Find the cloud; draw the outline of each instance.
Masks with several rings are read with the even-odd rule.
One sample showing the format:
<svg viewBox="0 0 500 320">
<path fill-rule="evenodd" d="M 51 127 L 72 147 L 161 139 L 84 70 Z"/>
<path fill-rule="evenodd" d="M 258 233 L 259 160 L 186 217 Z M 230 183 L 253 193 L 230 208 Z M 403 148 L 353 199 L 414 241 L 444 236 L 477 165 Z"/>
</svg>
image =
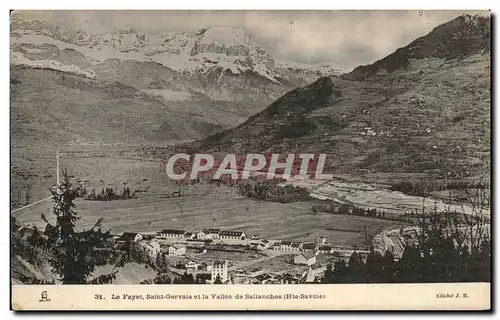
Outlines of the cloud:
<svg viewBox="0 0 500 320">
<path fill-rule="evenodd" d="M 44 19 L 66 27 L 77 28 L 96 33 L 104 33 L 114 29 L 134 29 L 150 33 L 186 29 L 196 29 L 208 26 L 222 26 L 245 29 L 252 40 L 276 57 L 302 62 L 313 62 L 335 61 L 347 68 L 353 68 L 360 64 L 368 64 L 380 59 L 417 38 L 429 32 L 435 27 L 464 13 L 478 13 L 461 11 L 329 11 L 155 11 L 135 11 L 22 11 L 14 12 L 17 16 L 28 19 Z"/>
</svg>

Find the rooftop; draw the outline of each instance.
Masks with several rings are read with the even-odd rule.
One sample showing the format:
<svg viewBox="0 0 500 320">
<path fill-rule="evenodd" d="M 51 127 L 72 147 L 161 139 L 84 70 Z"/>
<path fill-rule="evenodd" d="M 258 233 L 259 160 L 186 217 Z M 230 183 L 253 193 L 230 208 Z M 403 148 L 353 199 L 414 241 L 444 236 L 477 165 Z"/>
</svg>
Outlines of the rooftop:
<svg viewBox="0 0 500 320">
<path fill-rule="evenodd" d="M 212 234 L 217 234 L 219 233 L 221 229 L 205 229 L 203 230 L 205 233 Z"/>
<path fill-rule="evenodd" d="M 185 248 L 186 246 L 182 244 L 173 244 L 172 247 L 175 247 L 173 248 L 178 249 Z"/>
<path fill-rule="evenodd" d="M 316 248 L 316 244 L 314 243 L 304 243 L 303 245 L 303 249 L 314 249 Z"/>
<path fill-rule="evenodd" d="M 220 231 L 219 234 L 219 236 L 240 236 L 244 233 L 240 231 Z"/>
<path fill-rule="evenodd" d="M 137 235 L 137 233 L 124 232 L 117 241 L 130 241 L 134 240 Z"/>
<path fill-rule="evenodd" d="M 297 255 L 298 256 L 304 256 L 305 258 L 309 260 L 310 259 L 316 256 L 315 255 L 313 252 L 303 252 Z"/>
<path fill-rule="evenodd" d="M 213 266 L 218 265 L 224 265 L 228 263 L 226 261 L 216 260 L 213 262 Z"/>
</svg>

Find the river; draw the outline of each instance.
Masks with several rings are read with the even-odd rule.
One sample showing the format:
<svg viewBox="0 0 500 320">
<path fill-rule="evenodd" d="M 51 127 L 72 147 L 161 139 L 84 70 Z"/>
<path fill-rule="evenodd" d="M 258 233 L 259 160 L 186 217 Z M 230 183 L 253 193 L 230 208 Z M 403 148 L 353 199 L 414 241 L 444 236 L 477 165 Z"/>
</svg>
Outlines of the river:
<svg viewBox="0 0 500 320">
<path fill-rule="evenodd" d="M 435 205 L 439 211 L 447 210 L 461 212 L 467 214 L 477 214 L 471 204 L 449 204 L 440 199 L 428 198 L 424 200 L 422 197 L 407 195 L 401 192 L 391 190 L 389 185 L 377 184 L 370 184 L 362 182 L 352 182 L 341 180 L 333 180 L 328 182 L 311 180 L 307 181 L 296 180 L 292 181 L 287 181 L 293 185 L 305 187 L 311 190 L 311 196 L 318 199 L 324 200 L 328 199 L 343 203 L 351 203 L 357 207 L 368 208 L 373 208 L 391 213 L 402 214 L 406 212 L 422 212 L 422 207 L 427 211 L 433 209 Z M 483 210 L 483 214 L 490 215 L 490 209 Z"/>
</svg>

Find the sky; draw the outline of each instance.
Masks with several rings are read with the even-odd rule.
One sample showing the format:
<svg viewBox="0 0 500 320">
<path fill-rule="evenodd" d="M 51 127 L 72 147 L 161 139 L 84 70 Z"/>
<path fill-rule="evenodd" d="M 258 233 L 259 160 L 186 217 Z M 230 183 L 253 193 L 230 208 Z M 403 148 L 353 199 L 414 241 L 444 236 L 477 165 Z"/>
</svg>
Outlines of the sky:
<svg viewBox="0 0 500 320">
<path fill-rule="evenodd" d="M 172 30 L 197 29 L 209 26 L 242 28 L 254 42 L 266 50 L 274 57 L 304 63 L 335 62 L 345 68 L 353 68 L 359 65 L 370 64 L 384 57 L 399 48 L 405 46 L 415 39 L 426 34 L 438 25 L 451 20 L 465 13 L 475 14 L 480 12 L 452 11 L 381 11 L 233 11 L 140 11 L 136 10 L 126 11 L 78 11 L 15 11 L 16 16 L 26 19 L 40 19 L 50 21 L 62 27 L 78 28 L 93 33 L 102 34 L 114 29 L 134 29 L 147 33 L 156 33 Z"/>
</svg>

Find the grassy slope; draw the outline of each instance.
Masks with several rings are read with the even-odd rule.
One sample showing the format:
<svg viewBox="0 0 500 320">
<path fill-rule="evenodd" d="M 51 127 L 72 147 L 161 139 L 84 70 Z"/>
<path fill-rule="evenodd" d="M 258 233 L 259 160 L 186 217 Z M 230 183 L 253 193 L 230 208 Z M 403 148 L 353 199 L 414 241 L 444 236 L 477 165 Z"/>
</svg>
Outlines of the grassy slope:
<svg viewBox="0 0 500 320">
<path fill-rule="evenodd" d="M 11 73 L 11 131 L 13 144 L 34 145 L 50 145 L 71 141 L 105 143 L 142 143 L 153 140 L 169 141 L 200 137 L 220 129 L 220 125 L 213 119 L 228 117 L 227 123 L 220 123 L 226 126 L 237 118 L 231 119 L 230 113 L 207 106 L 205 111 L 207 118 L 200 117 L 199 110 L 191 114 L 186 107 L 180 108 L 175 102 L 167 103 L 161 99 L 147 95 L 133 87 L 114 82 L 109 82 L 81 77 L 50 70 L 37 70 L 15 67 Z M 155 132 L 162 129 L 162 123 L 169 131 Z M 206 104 L 203 101 L 187 103 Z"/>
<path fill-rule="evenodd" d="M 416 61 L 412 68 L 367 82 L 353 81 L 331 78 L 329 83 L 304 88 L 301 92 L 287 94 L 266 110 L 244 124 L 221 135 L 205 140 L 199 149 L 223 151 L 261 152 L 267 150 L 278 152 L 302 152 L 329 153 L 334 173 L 354 172 L 363 168 L 375 172 L 392 172 L 396 173 L 415 172 L 444 176 L 449 172 L 463 174 L 468 170 L 470 175 L 485 173 L 490 146 L 490 102 L 489 55 L 478 54 L 462 61 L 440 62 L 440 68 L 428 67 L 421 61 Z M 331 96 L 318 106 L 312 101 L 312 110 L 303 110 L 308 96 L 314 97 L 316 91 L 326 86 L 341 92 L 340 97 Z M 282 134 L 284 125 L 300 133 L 289 137 Z M 376 136 L 366 135 L 368 126 L 375 132 Z M 311 127 L 303 129 L 299 125 Z"/>
</svg>

